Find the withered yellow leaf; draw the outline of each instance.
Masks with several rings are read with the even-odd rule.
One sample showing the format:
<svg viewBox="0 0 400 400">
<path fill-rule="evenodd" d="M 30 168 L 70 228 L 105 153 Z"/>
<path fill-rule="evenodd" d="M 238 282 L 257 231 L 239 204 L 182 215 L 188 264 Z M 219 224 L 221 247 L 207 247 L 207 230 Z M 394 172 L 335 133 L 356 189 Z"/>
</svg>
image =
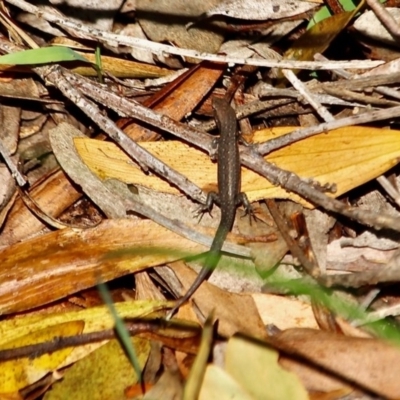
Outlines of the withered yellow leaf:
<svg viewBox="0 0 400 400">
<path fill-rule="evenodd" d="M 63 312 L 46 315 L 27 315 L 20 318 L 4 320 L 0 322 L 0 349 L 10 348 L 10 342 L 16 338 L 21 339 L 26 336 L 27 337 L 34 333 L 42 330 L 46 331 L 52 329 L 52 327 L 70 323 L 76 321 L 84 321 L 84 325 L 82 333 L 89 333 L 113 328 L 115 322 L 107 307 L 103 305 L 76 311 Z M 165 301 L 157 300 L 129 300 L 127 301 L 115 303 L 114 305 L 118 314 L 122 318 L 141 318 L 171 305 Z"/>
<path fill-rule="evenodd" d="M 85 334 L 95 332 L 111 329 L 115 326 L 115 322 L 107 306 L 103 305 L 76 311 L 63 312 L 46 315 L 27 315 L 17 319 L 13 319 L 5 320 L 0 322 L 0 349 L 5 349 L 22 346 L 21 342 L 27 338 L 35 338 L 43 332 L 49 332 L 49 338 L 32 339 L 30 343 L 39 342 L 50 340 L 55 336 L 62 336 L 59 326 L 74 326 L 75 323 L 83 324 L 81 331 L 76 332 Z M 133 300 L 131 301 L 119 302 L 114 305 L 118 314 L 122 318 L 139 318 L 150 315 L 152 313 L 171 305 L 164 301 L 146 300 Z M 82 346 L 78 346 L 72 349 L 65 356 L 57 365 L 57 368 L 62 368 L 86 356 L 104 343 L 102 342 L 96 342 Z M 3 371 L 5 363 L 0 363 L 0 382 L 5 381 Z M 0 383 L 0 399 L 3 388 Z M 73 335 L 74 333 L 69 332 L 63 335 Z"/>
<path fill-rule="evenodd" d="M 293 46 L 286 51 L 284 55 L 284 59 L 309 60 L 313 60 L 314 55 L 317 53 L 323 53 L 328 48 L 330 44 L 335 38 L 347 25 L 358 11 L 359 6 L 351 11 L 344 11 L 338 14 L 333 15 L 317 23 L 294 42 Z"/>
<path fill-rule="evenodd" d="M 291 171 L 306 179 L 312 179 L 322 184 L 336 184 L 338 190 L 329 196 L 336 197 L 380 175 L 397 164 L 400 151 L 400 131 L 367 127 L 353 126 L 335 130 L 308 138 L 272 152 L 265 159 L 283 169 Z M 102 179 L 115 178 L 128 183 L 145 186 L 163 192 L 179 194 L 177 189 L 155 175 L 151 176 L 145 174 L 114 144 L 86 138 L 75 138 L 75 144 L 78 152 L 86 165 Z M 211 161 L 206 153 L 177 141 L 153 142 L 140 143 L 143 147 L 192 181 L 205 191 L 217 190 L 217 165 Z M 242 191 L 246 192 L 250 201 L 255 201 L 266 198 L 286 198 L 301 202 L 298 196 L 272 184 L 260 175 L 242 166 Z M 281 128 L 266 129 L 255 132 L 253 142 L 263 142 L 269 139 L 278 137 L 298 128 L 292 127 L 279 127 Z"/>
<path fill-rule="evenodd" d="M 102 55 L 101 57 L 102 67 L 103 71 L 114 75 L 119 78 L 157 78 L 171 74 L 170 70 L 153 65 L 127 60 L 122 58 L 112 57 Z M 81 66 L 73 69 L 74 72 L 80 74 L 87 76 L 96 76 L 96 72 L 93 67 Z M 78 52 L 77 53 L 83 56 L 92 63 L 96 62 L 94 53 Z"/>
<path fill-rule="evenodd" d="M 51 371 L 57 369 L 73 350 L 73 348 L 64 348 L 51 353 L 52 354 L 45 354 L 36 358 L 30 358 L 26 357 L 8 361 L 0 362 L 0 398 L 2 393 L 13 393 L 37 381 Z M 12 349 L 34 344 L 50 341 L 57 337 L 71 336 L 80 334 L 84 327 L 84 322 L 76 320 L 41 329 L 30 333 L 17 339 L 1 344 L 0 349 Z"/>
<path fill-rule="evenodd" d="M 51 390 L 47 394 L 46 399 L 51 400 L 59 399 L 63 398 L 68 399 L 100 399 L 117 400 L 126 398 L 125 393 L 126 388 L 137 383 L 138 378 L 123 349 L 118 341 L 115 338 L 99 348 L 83 359 L 74 364 L 65 374 L 63 380 L 54 384 Z M 142 370 L 149 356 L 151 347 L 149 341 L 143 338 L 137 337 L 132 337 L 131 341 L 137 356 L 137 362 Z"/>
</svg>

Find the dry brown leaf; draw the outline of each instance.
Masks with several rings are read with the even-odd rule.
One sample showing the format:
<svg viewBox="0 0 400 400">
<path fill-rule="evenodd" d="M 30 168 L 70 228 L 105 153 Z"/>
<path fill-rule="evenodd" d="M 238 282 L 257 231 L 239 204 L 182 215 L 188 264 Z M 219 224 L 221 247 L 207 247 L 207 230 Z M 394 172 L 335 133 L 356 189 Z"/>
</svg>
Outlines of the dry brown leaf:
<svg viewBox="0 0 400 400">
<path fill-rule="evenodd" d="M 217 287 L 205 281 L 192 297 L 203 315 L 207 316 L 214 311 L 214 315 L 218 321 L 218 329 L 219 333 L 225 336 L 231 336 L 237 332 L 242 332 L 257 337 L 265 337 L 266 333 L 263 323 L 260 317 L 252 296 L 248 294 L 243 294 L 231 293 Z M 197 274 L 190 268 L 181 263 L 173 263 L 174 272 L 178 275 L 183 287 L 183 292 L 185 292 L 193 282 Z"/>
<path fill-rule="evenodd" d="M 272 344 L 276 344 L 281 349 L 286 349 L 287 353 L 300 356 L 313 364 L 301 363 L 304 367 L 303 374 L 298 372 L 300 376 L 310 377 L 310 365 L 318 367 L 313 372 L 324 370 L 334 381 L 330 382 L 331 387 L 326 380 L 324 384 L 326 389 L 318 388 L 327 391 L 340 389 L 340 377 L 346 378 L 341 387 L 348 387 L 349 382 L 353 382 L 362 387 L 382 396 L 393 399 L 400 399 L 400 382 L 398 378 L 400 373 L 400 348 L 377 339 L 356 338 L 310 329 L 289 329 L 269 338 Z M 333 386 L 335 380 L 338 386 Z"/>
<path fill-rule="evenodd" d="M 193 67 L 194 71 L 188 71 L 188 76 L 179 77 L 150 98 L 144 103 L 149 106 L 155 110 L 177 121 L 179 121 L 191 112 L 207 94 L 221 76 L 225 69 L 225 65 L 203 62 L 197 66 Z M 123 129 L 125 133 L 135 141 L 151 141 L 160 137 L 158 130 L 153 128 L 138 124 L 134 120 L 129 124 L 124 123 Z M 126 120 L 119 121 L 119 125 Z"/>
<path fill-rule="evenodd" d="M 30 191 L 32 198 L 36 200 L 40 207 L 50 215 L 57 217 L 63 211 L 82 196 L 73 186 L 62 171 L 58 171 L 50 176 L 46 181 L 41 183 Z M 0 237 L 0 247 L 11 245 L 37 232 L 45 227 L 45 224 L 40 220 L 28 209 L 20 198 L 18 198 L 9 213 Z"/>
<path fill-rule="evenodd" d="M 200 103 L 222 75 L 226 69 L 225 65 L 202 61 L 202 63 L 193 67 L 193 71 L 181 82 L 177 79 L 158 93 L 153 96 L 147 103 L 157 100 L 153 108 L 154 110 L 163 114 L 177 121 L 181 120 L 193 111 Z M 163 94 L 169 89 L 167 97 Z"/>
<path fill-rule="evenodd" d="M 322 368 L 315 368 L 292 358 L 281 355 L 279 362 L 284 368 L 296 374 L 300 379 L 309 392 L 321 392 L 325 393 L 338 392 L 343 396 L 353 391 L 354 389 L 351 385 L 347 384 L 342 380 L 336 377 L 332 374 L 328 372 L 324 372 Z M 334 397 L 335 400 L 339 397 Z"/>
<path fill-rule="evenodd" d="M 195 27 L 187 29 L 185 25 L 189 22 L 193 21 L 200 15 L 219 3 L 219 0 L 193 0 L 189 2 L 178 0 L 159 0 L 156 2 L 149 0 L 136 0 L 136 15 L 138 22 L 149 39 L 155 42 L 170 42 L 179 47 L 192 49 L 212 53 L 217 52 L 223 40 L 223 36 L 221 32 L 216 30 L 208 30 Z"/>
<path fill-rule="evenodd" d="M 98 226 L 86 230 L 68 229 L 47 234 L 40 237 L 10 246 L 0 252 L 2 267 L 0 274 L 0 314 L 25 310 L 48 303 L 97 284 L 97 278 L 107 281 L 123 275 L 179 258 L 184 254 L 201 251 L 205 248 L 194 243 L 148 220 L 120 219 L 122 220 L 106 220 Z"/>
</svg>

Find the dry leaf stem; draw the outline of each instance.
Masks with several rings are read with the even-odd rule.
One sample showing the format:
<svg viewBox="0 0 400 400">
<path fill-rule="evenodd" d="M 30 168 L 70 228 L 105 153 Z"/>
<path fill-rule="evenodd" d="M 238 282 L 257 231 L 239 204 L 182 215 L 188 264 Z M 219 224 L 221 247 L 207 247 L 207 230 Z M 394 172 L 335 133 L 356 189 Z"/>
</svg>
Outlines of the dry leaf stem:
<svg viewBox="0 0 400 400">
<path fill-rule="evenodd" d="M 271 97 L 277 97 L 292 98 L 297 100 L 299 99 L 299 95 L 295 89 L 289 88 L 276 88 L 271 86 L 267 84 L 261 84 L 252 92 L 257 96 L 261 98 L 269 98 L 270 100 L 266 101 L 267 103 L 271 103 Z M 348 102 L 336 97 L 332 96 L 328 94 L 322 94 L 315 91 L 311 88 L 307 88 L 311 92 L 314 98 L 319 102 L 323 104 L 333 105 L 350 106 L 348 107 L 362 106 L 362 104 L 358 104 L 353 102 Z M 255 104 L 260 103 L 259 101 L 256 101 Z M 248 103 L 244 107 L 248 105 L 254 103 Z M 238 111 L 242 110 L 241 106 Z M 261 103 L 265 103 L 262 100 Z M 289 99 L 285 100 L 288 101 Z"/>
<path fill-rule="evenodd" d="M 352 91 L 345 89 L 338 89 L 330 87 L 326 87 L 325 90 L 327 93 L 340 98 L 352 101 L 356 101 L 367 105 L 393 107 L 400 105 L 400 102 L 392 101 L 362 94 Z"/>
<path fill-rule="evenodd" d="M 306 85 L 303 84 L 291 70 L 284 69 L 282 71 L 283 75 L 287 78 L 292 85 L 307 102 L 309 103 L 325 122 L 329 122 L 335 120 L 331 113 L 327 109 L 327 108 L 322 105 L 308 89 Z"/>
</svg>

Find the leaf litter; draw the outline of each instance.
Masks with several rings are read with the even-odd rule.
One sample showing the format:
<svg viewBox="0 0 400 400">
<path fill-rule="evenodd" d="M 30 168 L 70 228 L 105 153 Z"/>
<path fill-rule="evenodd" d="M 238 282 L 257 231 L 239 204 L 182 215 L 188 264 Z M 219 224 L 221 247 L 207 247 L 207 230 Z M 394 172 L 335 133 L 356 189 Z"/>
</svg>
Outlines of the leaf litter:
<svg viewBox="0 0 400 400">
<path fill-rule="evenodd" d="M 0 40 L 2 53 L 10 53 L 4 83 L 0 81 L 0 95 L 20 100 L 0 105 L 9 131 L 0 141 L 3 160 L 0 245 L 1 273 L 1 343 L 0 394 L 8 398 L 107 398 L 238 398 L 243 399 L 400 398 L 398 355 L 398 224 L 398 69 L 395 51 L 386 47 L 387 34 L 374 43 L 354 35 L 353 27 L 368 35 L 361 24 L 369 12 L 364 2 L 327 2 L 332 15 L 318 2 L 198 2 L 192 6 L 164 4 L 158 10 L 144 0 L 135 9 L 129 4 L 118 12 L 120 4 L 106 4 L 112 11 L 105 24 L 137 14 L 137 24 L 152 41 L 139 41 L 101 31 L 101 25 L 62 15 L 57 5 L 42 12 L 22 0 L 7 0 L 0 19 L 17 41 Z M 219 220 L 218 208 L 198 222 L 192 216 L 209 191 L 217 190 L 216 163 L 210 159 L 214 140 L 204 132 L 213 130 L 211 97 L 233 98 L 242 134 L 256 146 L 242 149 L 242 186 L 256 210 L 255 222 L 237 217 L 218 270 L 169 323 L 164 320 L 165 313 L 196 277 L 192 268 L 203 264 L 200 254 L 208 250 Z M 76 53 L 62 36 L 53 42 L 59 47 L 27 50 L 16 43 L 28 43 L 35 48 L 29 24 L 43 19 L 65 28 L 71 39 L 95 39 L 104 54 L 114 52 L 94 74 L 69 64 L 86 59 L 87 43 Z M 94 288 L 99 281 L 109 282 L 111 295 L 124 294 L 114 305 L 129 330 L 142 375 L 137 377 L 115 335 L 113 320 Z M 122 59 L 119 44 L 148 43 L 150 65 Z M 267 55 L 278 65 L 280 58 L 296 72 L 272 71 L 254 65 L 272 65 Z M 30 185 L 22 197 L 16 195 L 13 177 Z M 237 63 L 223 53 L 212 55 L 226 41 L 234 39 L 229 50 Z M 273 83 L 274 94 L 258 89 L 260 77 Z M 346 65 L 365 68 L 341 70 L 319 52 Z M 195 64 L 202 51 L 205 59 L 229 62 L 229 68 L 209 61 Z M 375 71 L 368 62 L 370 54 L 380 54 Z M 265 49 L 267 31 L 275 53 Z M 173 19 L 148 17 L 157 13 L 173 15 Z M 88 59 L 96 63 L 95 49 L 89 47 Z M 171 82 L 170 71 L 183 69 Z M 8 17 L 6 6 L 11 5 L 14 20 Z M 37 16 L 29 20 L 17 10 Z M 63 223 L 48 226 L 53 217 Z M 300 67 L 314 68 L 312 75 Z M 106 134 L 116 143 L 102 140 Z M 23 31 L 16 22 L 25 20 Z M 382 25 L 389 24 L 383 12 Z M 78 74 L 93 76 L 90 81 Z M 192 58 L 174 57 L 181 53 Z M 290 22 L 290 28 L 277 29 Z M 46 59 L 34 59 L 44 53 Z"/>
</svg>

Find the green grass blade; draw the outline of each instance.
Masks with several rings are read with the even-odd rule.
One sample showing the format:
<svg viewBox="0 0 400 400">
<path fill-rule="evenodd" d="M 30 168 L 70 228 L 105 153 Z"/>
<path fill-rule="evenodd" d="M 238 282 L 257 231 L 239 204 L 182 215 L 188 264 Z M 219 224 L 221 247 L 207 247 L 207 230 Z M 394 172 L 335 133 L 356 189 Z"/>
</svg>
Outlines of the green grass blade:
<svg viewBox="0 0 400 400">
<path fill-rule="evenodd" d="M 91 64 L 87 59 L 73 50 L 67 47 L 57 46 L 52 46 L 50 47 L 46 47 L 21 51 L 0 56 L 0 64 L 15 65 L 37 65 L 60 62 L 73 61 L 79 61 Z"/>
<path fill-rule="evenodd" d="M 119 316 L 114 306 L 112 299 L 108 290 L 105 284 L 100 281 L 97 285 L 101 297 L 103 301 L 108 307 L 114 319 L 115 323 L 115 328 L 118 335 L 120 341 L 123 346 L 134 369 L 137 375 L 139 383 L 142 384 L 142 374 L 141 370 L 135 350 L 132 345 L 129 334 L 122 320 Z"/>
</svg>

